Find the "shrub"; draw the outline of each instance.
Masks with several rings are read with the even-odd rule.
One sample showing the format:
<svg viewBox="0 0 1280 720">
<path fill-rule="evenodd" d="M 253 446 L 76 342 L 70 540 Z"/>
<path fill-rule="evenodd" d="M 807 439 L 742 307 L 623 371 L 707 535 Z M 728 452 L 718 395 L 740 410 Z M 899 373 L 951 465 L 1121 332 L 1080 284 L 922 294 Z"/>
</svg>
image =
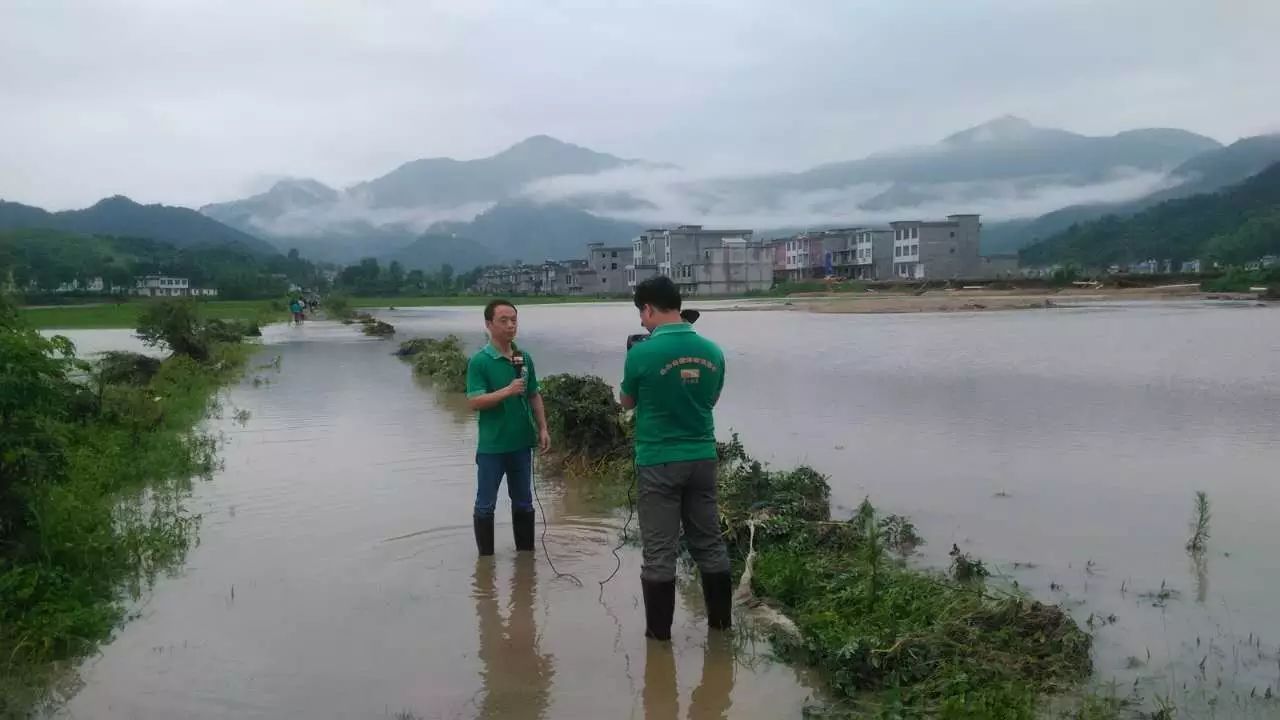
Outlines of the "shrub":
<svg viewBox="0 0 1280 720">
<path fill-rule="evenodd" d="M 405 341 L 397 352 L 402 357 L 413 358 L 415 373 L 428 377 L 442 389 L 453 392 L 465 391 L 468 359 L 463 353 L 460 339 L 452 334 L 442 339 L 424 339 Z"/>
<path fill-rule="evenodd" d="M 201 361 L 206 360 L 209 355 L 208 339 L 202 330 L 198 308 L 194 301 L 187 299 L 171 299 L 151 302 L 139 318 L 137 335 L 147 346 L 168 348 L 174 354 L 188 356 Z"/>
</svg>

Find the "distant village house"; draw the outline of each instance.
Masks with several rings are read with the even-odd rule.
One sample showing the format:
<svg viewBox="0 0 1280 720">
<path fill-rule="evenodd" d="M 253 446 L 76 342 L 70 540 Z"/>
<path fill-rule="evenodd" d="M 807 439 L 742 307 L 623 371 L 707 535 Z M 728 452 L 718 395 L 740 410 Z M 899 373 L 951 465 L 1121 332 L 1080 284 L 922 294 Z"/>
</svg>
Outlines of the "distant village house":
<svg viewBox="0 0 1280 720">
<path fill-rule="evenodd" d="M 133 295 L 148 297 L 215 297 L 219 294 L 217 288 L 207 288 L 191 287 L 188 278 L 162 275 L 146 275 L 136 279 Z"/>
</svg>

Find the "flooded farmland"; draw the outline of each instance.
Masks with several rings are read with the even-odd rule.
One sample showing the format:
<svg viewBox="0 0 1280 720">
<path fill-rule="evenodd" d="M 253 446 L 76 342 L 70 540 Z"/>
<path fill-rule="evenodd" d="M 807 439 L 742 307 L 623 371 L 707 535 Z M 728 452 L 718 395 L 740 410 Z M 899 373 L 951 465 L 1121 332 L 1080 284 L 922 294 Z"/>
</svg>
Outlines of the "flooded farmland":
<svg viewBox="0 0 1280 720">
<path fill-rule="evenodd" d="M 1275 707 L 1247 697 L 1280 689 L 1277 543 L 1280 452 L 1280 314 L 1264 308 L 1154 303 L 1023 312 L 896 316 L 707 311 L 697 326 L 726 349 L 728 382 L 717 420 L 723 435 L 735 430 L 751 453 L 783 468 L 806 462 L 831 476 L 833 506 L 846 515 L 866 495 L 887 511 L 911 515 L 928 542 L 917 561 L 941 567 L 953 543 L 986 561 L 1001 581 L 1063 605 L 1095 629 L 1096 677 L 1196 706 L 1214 703 L 1216 717 L 1267 716 Z M 821 690 L 801 670 L 770 660 L 767 646 L 708 642 L 696 586 L 680 602 L 671 652 L 655 652 L 644 642 L 636 550 L 623 548 L 620 575 L 600 592 L 596 582 L 611 573 L 622 518 L 541 477 L 540 492 L 551 526 L 545 542 L 558 569 L 581 576 L 584 587 L 554 576 L 542 556 L 517 559 L 503 525 L 496 559 L 476 561 L 469 520 L 474 484 L 474 421 L 460 402 L 416 381 L 388 344 L 333 323 L 269 327 L 256 366 L 280 356 L 279 369 L 258 367 L 224 397 L 224 413 L 210 427 L 225 437 L 223 470 L 197 487 L 190 505 L 203 516 L 201 542 L 178 573 L 159 581 L 130 623 L 83 668 L 84 686 L 63 712 L 76 718 L 415 717 L 429 718 L 792 717 Z M 624 304 L 528 307 L 521 314 L 522 346 L 534 353 L 540 371 L 620 376 L 626 334 L 637 331 L 634 309 Z M 378 312 L 398 328 L 397 339 L 458 333 L 472 348 L 482 341 L 479 308 L 422 309 Z M 1206 491 L 1213 513 L 1208 552 L 1196 563 L 1185 552 L 1196 490 Z M 116 338 L 100 331 L 71 336 L 94 349 L 107 349 Z"/>
</svg>

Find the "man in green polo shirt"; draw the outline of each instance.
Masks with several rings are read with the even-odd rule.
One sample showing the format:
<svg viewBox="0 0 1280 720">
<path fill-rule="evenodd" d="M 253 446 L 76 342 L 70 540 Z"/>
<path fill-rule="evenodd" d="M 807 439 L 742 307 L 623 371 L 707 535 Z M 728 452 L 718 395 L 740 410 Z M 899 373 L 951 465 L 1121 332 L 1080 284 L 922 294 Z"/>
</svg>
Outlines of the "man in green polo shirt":
<svg viewBox="0 0 1280 720">
<path fill-rule="evenodd" d="M 717 450 L 712 412 L 724 386 L 724 355 L 716 344 L 698 335 L 681 316 L 681 296 L 671 279 L 661 276 L 643 281 L 636 287 L 634 301 L 650 337 L 634 345 L 627 353 L 621 390 L 623 407 L 636 410 L 635 438 L 639 516 L 643 561 L 641 577 L 646 616 L 646 635 L 657 640 L 669 640 L 675 600 L 675 571 L 682 526 L 689 551 L 699 567 L 709 626 L 717 630 L 730 628 L 732 586 L 728 556 L 720 532 L 717 498 Z"/>
<path fill-rule="evenodd" d="M 517 311 L 513 304 L 504 300 L 494 300 L 485 307 L 484 318 L 490 341 L 469 360 L 467 371 L 467 396 L 470 407 L 478 412 L 477 491 L 473 514 L 474 532 L 479 554 L 483 556 L 494 554 L 494 516 L 499 488 L 505 475 L 511 501 L 514 542 L 518 551 L 534 551 L 535 521 L 532 493 L 532 448 L 537 446 L 546 451 L 550 444 L 543 402 L 532 357 L 515 346 Z"/>
</svg>

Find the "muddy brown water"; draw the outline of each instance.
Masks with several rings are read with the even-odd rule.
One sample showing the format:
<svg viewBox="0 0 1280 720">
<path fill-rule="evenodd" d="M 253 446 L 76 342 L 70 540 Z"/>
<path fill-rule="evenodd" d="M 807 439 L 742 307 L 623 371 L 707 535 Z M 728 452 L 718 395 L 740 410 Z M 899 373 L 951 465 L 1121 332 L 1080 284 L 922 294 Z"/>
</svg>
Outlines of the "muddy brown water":
<svg viewBox="0 0 1280 720">
<path fill-rule="evenodd" d="M 1280 312 L 1270 308 L 1165 302 L 1084 306 L 1035 312 L 894 316 L 708 311 L 697 325 L 727 350 L 728 383 L 717 419 L 723 435 L 736 430 L 750 452 L 780 467 L 806 462 L 831 475 L 836 513 L 847 513 L 867 494 L 883 510 L 911 515 L 928 542 L 917 562 L 942 567 L 953 543 L 985 560 L 1002 582 L 1067 606 L 1083 624 L 1094 619 L 1096 681 L 1171 699 L 1192 711 L 1214 705 L 1214 717 L 1270 717 L 1277 706 L 1247 697 L 1280 688 L 1280 523 Z M 795 717 L 816 683 L 749 642 L 707 643 L 696 586 L 683 591 L 672 653 L 656 653 L 643 640 L 636 550 L 624 548 L 621 572 L 600 597 L 595 582 L 609 574 L 621 520 L 547 480 L 541 490 L 552 526 L 546 542 L 559 569 L 580 575 L 586 587 L 553 576 L 540 551 L 532 563 L 512 553 L 508 527 L 500 527 L 498 557 L 477 563 L 469 527 L 475 429 L 466 408 L 416 382 L 385 341 L 363 339 L 349 326 L 270 327 L 260 361 L 281 355 L 281 371 L 257 369 L 227 395 L 227 412 L 211 426 L 226 436 L 224 471 L 198 487 L 190 505 L 204 515 L 201 542 L 180 572 L 159 582 L 132 622 L 83 669 L 85 685 L 63 712 L 78 718 L 387 717 L 405 711 L 424 718 Z M 635 311 L 624 303 L 580 306 L 531 306 L 521 311 L 521 338 L 542 373 L 586 372 L 617 380 L 627 333 L 636 331 Z M 481 341 L 479 308 L 382 310 L 402 339 L 456 332 L 472 347 Z M 1200 563 L 1185 554 L 1194 490 L 1207 491 L 1214 510 L 1209 551 Z M 71 337 L 104 347 L 127 333 L 86 332 Z M 251 413 L 243 425 L 231 419 L 236 408 Z"/>
</svg>

